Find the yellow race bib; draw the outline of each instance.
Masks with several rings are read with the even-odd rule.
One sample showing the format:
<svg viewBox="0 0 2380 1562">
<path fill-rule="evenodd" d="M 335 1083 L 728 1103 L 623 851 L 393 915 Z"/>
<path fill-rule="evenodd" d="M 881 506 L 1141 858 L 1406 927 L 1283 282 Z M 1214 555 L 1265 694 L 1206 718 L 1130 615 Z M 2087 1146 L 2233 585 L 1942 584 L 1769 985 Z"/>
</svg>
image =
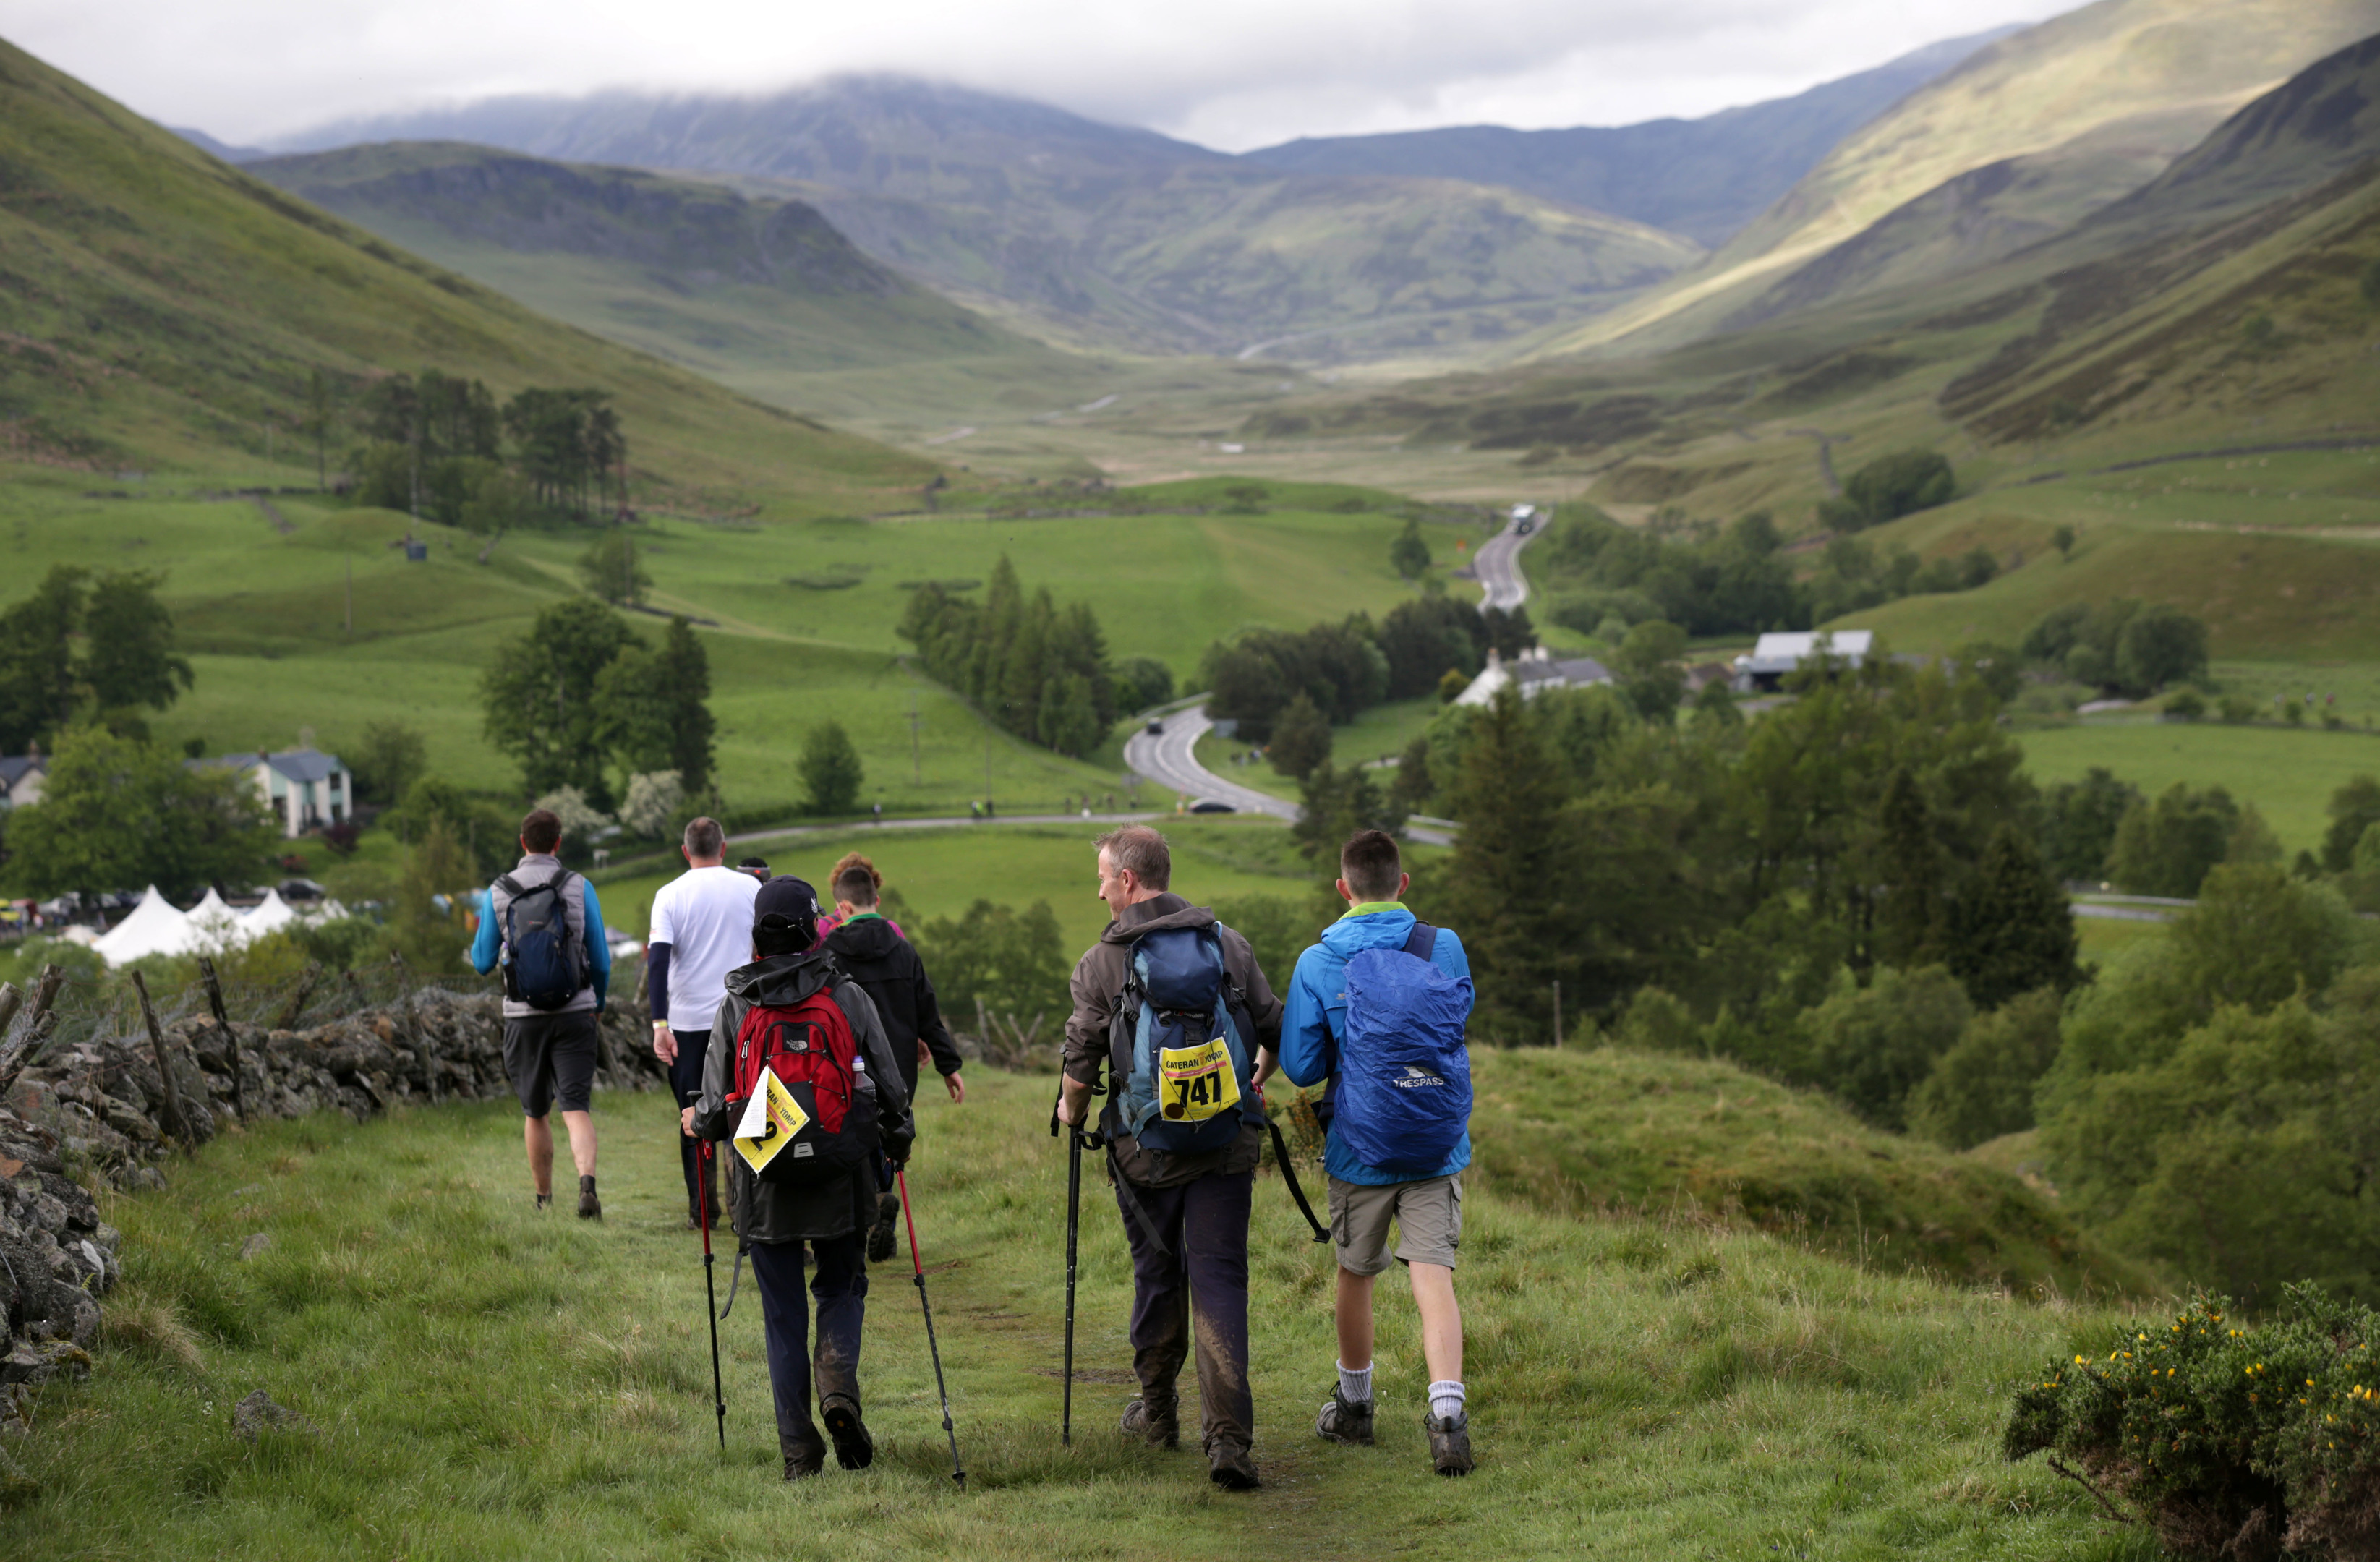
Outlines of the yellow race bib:
<svg viewBox="0 0 2380 1562">
<path fill-rule="evenodd" d="M 780 1155 L 810 1120 L 774 1069 L 763 1067 L 760 1076 L 765 1087 L 755 1092 L 731 1143 L 757 1175 Z"/>
<path fill-rule="evenodd" d="M 1170 1122 L 1201 1122 L 1239 1103 L 1241 1097 L 1226 1039 L 1219 1038 L 1198 1046 L 1160 1049 L 1159 1099 L 1161 1116 Z"/>
</svg>

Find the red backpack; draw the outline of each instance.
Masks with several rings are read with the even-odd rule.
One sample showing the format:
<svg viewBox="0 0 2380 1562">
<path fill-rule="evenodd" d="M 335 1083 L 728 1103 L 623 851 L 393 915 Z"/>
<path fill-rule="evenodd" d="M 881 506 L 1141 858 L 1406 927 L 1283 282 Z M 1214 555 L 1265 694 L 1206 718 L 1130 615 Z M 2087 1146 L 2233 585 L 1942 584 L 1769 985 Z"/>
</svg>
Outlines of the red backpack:
<svg viewBox="0 0 2380 1562">
<path fill-rule="evenodd" d="M 856 1040 L 847 1018 L 826 987 L 796 1004 L 783 1007 L 755 1006 L 747 1010 L 737 1031 L 731 1093 L 726 1098 L 730 1123 L 738 1123 L 766 1066 L 782 1080 L 808 1120 L 759 1174 L 762 1181 L 789 1185 L 820 1181 L 868 1162 L 879 1146 L 878 1112 L 874 1091 L 862 1087 Z"/>
</svg>

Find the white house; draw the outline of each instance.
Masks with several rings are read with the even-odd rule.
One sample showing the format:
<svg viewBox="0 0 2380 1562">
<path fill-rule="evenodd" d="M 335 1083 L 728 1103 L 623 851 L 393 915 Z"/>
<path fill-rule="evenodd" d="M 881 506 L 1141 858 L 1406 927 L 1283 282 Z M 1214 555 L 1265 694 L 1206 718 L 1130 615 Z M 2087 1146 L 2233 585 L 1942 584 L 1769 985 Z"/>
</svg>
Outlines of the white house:
<svg viewBox="0 0 2380 1562">
<path fill-rule="evenodd" d="M 281 820 L 285 837 L 295 838 L 310 830 L 346 821 L 353 812 L 352 778 L 337 757 L 305 747 L 273 754 L 237 753 L 193 764 L 225 767 L 245 773 Z"/>
<path fill-rule="evenodd" d="M 1873 632 L 1864 630 L 1766 633 L 1759 636 L 1752 653 L 1735 658 L 1733 687 L 1738 693 L 1772 692 L 1805 660 L 1821 652 L 1851 666 L 1862 665 L 1873 648 Z"/>
<path fill-rule="evenodd" d="M 42 796 L 45 780 L 46 763 L 44 757 L 35 754 L 17 757 L 0 757 L 0 811 L 38 802 Z"/>
<path fill-rule="evenodd" d="M 1549 688 L 1584 687 L 1615 683 L 1613 675 L 1601 662 L 1586 658 L 1558 660 L 1542 646 L 1530 648 L 1508 664 L 1491 648 L 1486 667 L 1455 700 L 1456 705 L 1475 707 L 1487 705 L 1498 691 L 1508 684 L 1516 684 L 1524 699 Z"/>
</svg>

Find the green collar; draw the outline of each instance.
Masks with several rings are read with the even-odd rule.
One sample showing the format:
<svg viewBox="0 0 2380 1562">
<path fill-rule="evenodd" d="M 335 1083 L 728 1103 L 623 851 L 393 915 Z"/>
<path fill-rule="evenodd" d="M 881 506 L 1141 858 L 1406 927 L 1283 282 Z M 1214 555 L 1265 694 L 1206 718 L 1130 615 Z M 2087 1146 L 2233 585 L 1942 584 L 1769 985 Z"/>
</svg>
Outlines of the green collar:
<svg viewBox="0 0 2380 1562">
<path fill-rule="evenodd" d="M 1400 901 L 1389 900 L 1355 903 L 1342 915 L 1343 919 L 1390 912 L 1406 910 Z"/>
<path fill-rule="evenodd" d="M 847 926 L 861 920 L 873 919 L 883 919 L 880 910 L 856 911 L 844 920 L 844 925 Z"/>
</svg>

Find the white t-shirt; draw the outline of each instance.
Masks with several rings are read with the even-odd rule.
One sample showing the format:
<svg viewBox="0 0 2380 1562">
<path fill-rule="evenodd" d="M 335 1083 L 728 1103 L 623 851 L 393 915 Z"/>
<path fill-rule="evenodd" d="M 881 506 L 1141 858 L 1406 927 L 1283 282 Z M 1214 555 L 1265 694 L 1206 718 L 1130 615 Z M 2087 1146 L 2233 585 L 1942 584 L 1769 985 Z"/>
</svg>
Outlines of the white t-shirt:
<svg viewBox="0 0 2380 1562">
<path fill-rule="evenodd" d="M 751 959 L 751 932 L 759 882 L 747 872 L 719 866 L 693 868 L 657 890 L 651 911 L 648 943 L 673 946 L 668 973 L 668 1021 L 673 1030 L 707 1031 L 713 1024 L 727 974 Z"/>
</svg>

